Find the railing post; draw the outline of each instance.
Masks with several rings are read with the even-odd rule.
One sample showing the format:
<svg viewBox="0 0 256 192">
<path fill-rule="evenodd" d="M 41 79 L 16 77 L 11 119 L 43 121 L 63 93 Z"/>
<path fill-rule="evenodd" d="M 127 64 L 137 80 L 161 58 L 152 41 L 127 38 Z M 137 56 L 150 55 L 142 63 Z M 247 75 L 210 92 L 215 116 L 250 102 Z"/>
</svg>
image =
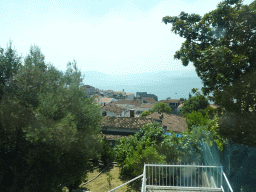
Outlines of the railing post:
<svg viewBox="0 0 256 192">
<path fill-rule="evenodd" d="M 220 181 L 222 187 L 222 177 L 223 169 L 223 165 L 221 168 L 221 176 Z"/>
</svg>

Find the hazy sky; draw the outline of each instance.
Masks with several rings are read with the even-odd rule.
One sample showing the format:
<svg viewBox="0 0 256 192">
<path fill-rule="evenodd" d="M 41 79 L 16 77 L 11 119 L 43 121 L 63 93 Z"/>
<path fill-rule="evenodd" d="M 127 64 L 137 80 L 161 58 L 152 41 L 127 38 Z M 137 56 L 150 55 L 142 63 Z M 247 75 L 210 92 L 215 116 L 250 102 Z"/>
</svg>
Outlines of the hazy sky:
<svg viewBox="0 0 256 192">
<path fill-rule="evenodd" d="M 190 13 L 196 13 L 202 15 L 216 8 L 220 0 L 168 0 L 164 1 L 156 0 L 51 0 L 47 1 L 25 0 L 0 0 L 0 23 L 1 27 L 0 34 L 0 46 L 5 48 L 10 39 L 18 53 L 25 57 L 28 53 L 31 45 L 38 45 L 45 56 L 47 61 L 53 64 L 60 70 L 65 70 L 67 62 L 76 59 L 80 71 L 89 71 L 94 70 L 110 74 L 135 73 L 168 70 L 182 70 L 193 69 L 193 66 L 183 67 L 180 61 L 172 59 L 175 51 L 179 49 L 184 40 L 170 31 L 171 25 L 162 23 L 162 17 L 167 16 L 177 16 L 182 11 Z M 253 2 L 248 0 L 243 3 Z"/>
</svg>

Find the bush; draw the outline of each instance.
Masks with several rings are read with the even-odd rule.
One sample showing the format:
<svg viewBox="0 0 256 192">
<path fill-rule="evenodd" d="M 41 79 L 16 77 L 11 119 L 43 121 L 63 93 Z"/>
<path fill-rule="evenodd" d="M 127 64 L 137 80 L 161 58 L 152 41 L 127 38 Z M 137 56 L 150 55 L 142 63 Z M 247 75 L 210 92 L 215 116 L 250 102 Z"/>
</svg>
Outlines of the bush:
<svg viewBox="0 0 256 192">
<path fill-rule="evenodd" d="M 140 116 L 140 117 L 144 117 L 149 115 L 153 113 L 149 111 L 143 111 Z"/>
</svg>

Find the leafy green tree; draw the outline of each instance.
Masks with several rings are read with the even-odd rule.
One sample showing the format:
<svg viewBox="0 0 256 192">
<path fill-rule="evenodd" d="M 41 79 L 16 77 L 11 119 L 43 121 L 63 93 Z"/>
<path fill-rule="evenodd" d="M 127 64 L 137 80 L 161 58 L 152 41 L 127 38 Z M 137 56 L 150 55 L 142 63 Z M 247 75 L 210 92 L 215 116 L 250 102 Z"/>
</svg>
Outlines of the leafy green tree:
<svg viewBox="0 0 256 192">
<path fill-rule="evenodd" d="M 192 96 L 190 92 L 189 94 L 189 98 L 193 97 Z"/>
<path fill-rule="evenodd" d="M 152 111 L 153 112 L 162 112 L 171 113 L 171 108 L 165 103 L 156 103 L 153 108 Z"/>
<path fill-rule="evenodd" d="M 43 54 L 37 46 L 31 47 L 29 55 L 25 58 L 24 62 L 13 76 L 3 88 L 4 92 L 0 103 L 1 135 L 3 138 L 0 142 L 1 153 L 0 160 L 1 175 L 0 186 L 2 191 L 60 191 L 65 185 L 71 190 L 78 187 L 86 175 L 89 158 L 94 158 L 101 151 L 98 136 L 101 118 L 98 106 L 93 104 L 93 99 L 86 99 L 86 93 L 80 88 L 81 82 L 81 73 L 77 70 L 76 63 L 68 63 L 66 73 L 60 72 L 51 65 L 45 63 Z M 4 182 L 7 178 L 11 181 L 7 186 Z M 0 67 L 8 66 L 3 60 Z M 8 159 L 11 154 L 11 160 Z"/>
<path fill-rule="evenodd" d="M 228 119 L 229 123 L 233 121 L 228 113 L 235 114 L 239 116 L 247 115 L 247 119 L 253 119 L 256 111 L 256 78 L 256 62 L 255 58 L 256 50 L 256 34 L 255 36 L 256 24 L 255 20 L 256 16 L 256 0 L 248 5 L 243 5 L 241 0 L 225 0 L 218 4 L 216 9 L 206 14 L 202 17 L 196 14 L 190 14 L 181 12 L 179 16 L 170 17 L 166 15 L 162 20 L 165 24 L 172 23 L 172 31 L 186 39 L 179 50 L 175 53 L 174 58 L 181 60 L 183 65 L 187 66 L 189 62 L 192 62 L 196 69 L 197 74 L 202 80 L 204 85 L 203 92 L 205 95 L 213 93 L 212 100 L 223 110 L 218 114 L 222 114 L 224 119 Z M 241 119 L 241 129 L 247 130 L 245 119 Z M 240 139 L 247 145 L 251 144 L 250 140 L 254 139 L 253 134 L 251 139 Z M 235 126 L 237 137 L 236 141 L 239 141 L 239 127 Z M 232 134 L 225 134 L 229 139 L 233 139 Z M 226 129 L 224 126 L 222 129 Z"/>
<path fill-rule="evenodd" d="M 19 69 L 19 68 L 21 65 L 21 57 L 17 55 L 16 51 L 13 49 L 12 48 L 12 44 L 10 41 L 9 44 L 7 46 L 6 50 L 0 47 L 0 101 L 4 93 L 4 88 L 8 87 L 8 83 L 15 75 Z"/>
<path fill-rule="evenodd" d="M 208 121 L 208 116 L 206 113 L 205 117 L 202 113 L 194 111 L 193 111 L 192 112 L 186 115 L 186 122 L 188 126 L 189 127 L 187 128 L 191 130 L 193 126 L 200 126 L 207 125 L 209 120 Z"/>
<path fill-rule="evenodd" d="M 255 32 L 256 28 L 255 19 L 256 15 L 255 11 L 256 5 L 256 1 L 254 1 L 249 5 L 242 5 L 242 0 L 225 0 L 218 4 L 217 9 L 214 10 L 206 14 L 202 17 L 196 14 L 189 14 L 182 11 L 179 16 L 165 16 L 162 20 L 165 24 L 170 23 L 172 24 L 172 31 L 177 34 L 186 39 L 179 51 L 176 52 L 174 57 L 181 60 L 183 65 L 187 66 L 189 62 L 193 63 L 196 69 L 197 74 L 202 80 L 204 84 L 204 93 L 207 94 L 214 92 L 216 96 L 220 96 L 226 93 L 228 88 L 236 91 L 234 95 L 230 95 L 229 99 L 235 98 L 239 101 L 234 105 L 239 109 L 242 108 L 241 103 L 243 100 L 245 104 L 244 108 L 246 109 L 251 103 L 246 101 L 248 100 L 242 97 L 251 97 L 251 95 L 246 95 L 244 89 L 237 89 L 234 83 L 238 81 L 243 87 L 249 84 L 246 82 L 242 82 L 240 77 L 254 77 L 249 73 L 255 70 L 255 61 L 254 57 L 256 52 L 256 39 Z M 215 97 L 216 102 L 226 107 L 225 102 Z M 248 81 L 252 83 L 253 79 Z"/>
<path fill-rule="evenodd" d="M 149 115 L 152 114 L 150 111 L 143 111 L 140 116 L 140 117 L 144 117 Z"/>
<path fill-rule="evenodd" d="M 223 116 L 218 119 L 220 119 L 218 123 L 218 132 L 223 136 L 232 140 L 233 142 L 241 144 L 246 144 L 250 146 L 256 146 L 256 132 L 255 128 L 256 120 L 256 114 L 248 112 L 246 113 L 239 114 L 235 113 L 227 113 Z"/>
<path fill-rule="evenodd" d="M 104 166 L 106 166 L 110 163 L 114 161 L 114 152 L 112 148 L 111 148 L 107 142 L 106 136 L 105 138 L 101 140 L 102 147 L 101 158 L 102 163 L 103 161 Z"/>
<path fill-rule="evenodd" d="M 204 96 L 199 93 L 201 92 L 198 92 L 198 89 L 192 89 L 192 93 L 196 94 L 194 96 L 189 98 L 189 99 L 185 101 L 181 109 L 181 115 L 185 117 L 185 116 L 193 111 L 198 111 L 202 113 L 204 116 L 206 113 L 205 109 L 209 106 L 209 104 L 208 99 Z"/>
<path fill-rule="evenodd" d="M 120 166 L 121 170 L 120 174 L 122 179 L 129 180 L 143 173 L 144 163 L 150 162 L 159 163 L 164 163 L 167 161 L 172 162 L 176 162 L 178 153 L 175 147 L 170 145 L 169 142 L 163 142 L 167 139 L 167 135 L 164 135 L 162 128 L 157 124 L 150 124 L 152 125 L 147 124 L 141 128 L 141 131 L 128 139 L 130 140 L 122 139 L 120 140 L 120 144 L 115 147 L 116 160 Z M 138 191 L 141 186 L 141 182 L 140 180 L 132 182 L 129 186 Z"/>
</svg>

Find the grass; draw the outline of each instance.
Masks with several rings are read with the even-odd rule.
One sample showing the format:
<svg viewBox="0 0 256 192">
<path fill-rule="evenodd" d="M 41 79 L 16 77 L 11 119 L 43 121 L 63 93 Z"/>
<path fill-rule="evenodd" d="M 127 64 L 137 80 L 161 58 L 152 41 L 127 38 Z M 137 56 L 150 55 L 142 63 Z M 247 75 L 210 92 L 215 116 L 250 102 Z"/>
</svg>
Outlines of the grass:
<svg viewBox="0 0 256 192">
<path fill-rule="evenodd" d="M 106 192 L 119 186 L 123 184 L 124 182 L 119 179 L 119 172 L 120 168 L 118 166 L 114 166 L 113 164 L 113 166 L 107 169 L 99 176 L 96 179 L 85 185 L 81 185 L 81 189 L 93 192 Z M 98 175 L 102 170 L 101 168 L 97 168 L 87 174 L 86 182 L 92 179 Z M 126 185 L 118 189 L 117 192 L 124 192 L 128 189 Z M 112 180 L 110 181 L 111 185 L 110 187 L 109 185 L 108 178 L 111 177 L 112 175 Z M 131 192 L 134 192 L 132 189 Z M 109 172 L 110 174 L 107 173 Z"/>
</svg>

